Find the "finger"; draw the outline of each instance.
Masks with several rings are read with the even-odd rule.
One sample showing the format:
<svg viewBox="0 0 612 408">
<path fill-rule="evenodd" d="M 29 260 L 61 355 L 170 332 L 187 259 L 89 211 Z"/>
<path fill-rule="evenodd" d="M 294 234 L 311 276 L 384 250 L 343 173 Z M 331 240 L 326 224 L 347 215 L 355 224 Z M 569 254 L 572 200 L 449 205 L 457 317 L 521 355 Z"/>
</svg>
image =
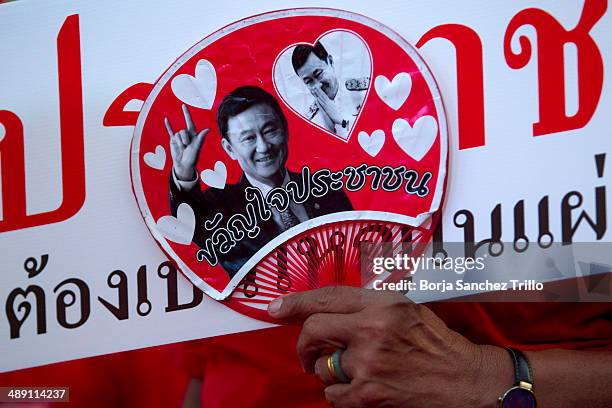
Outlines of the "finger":
<svg viewBox="0 0 612 408">
<path fill-rule="evenodd" d="M 174 136 L 173 135 L 170 139 L 170 145 L 171 155 L 173 159 L 175 159 L 179 157 L 180 153 L 180 149 Z"/>
<path fill-rule="evenodd" d="M 309 316 L 315 313 L 352 313 L 360 311 L 368 304 L 379 304 L 385 302 L 388 297 L 394 295 L 386 292 L 342 286 L 329 286 L 323 288 L 297 293 L 286 295 L 278 298 L 269 304 L 268 309 L 268 313 L 275 318 L 286 322 L 299 321 L 303 321 Z M 393 298 L 397 300 L 397 296 L 404 297 L 398 294 Z"/>
<path fill-rule="evenodd" d="M 363 353 L 361 348 L 353 345 L 345 349 L 344 349 L 340 356 L 340 366 L 342 370 L 348 378 L 353 379 L 359 377 L 359 372 L 357 364 L 359 363 L 359 355 Z"/>
<path fill-rule="evenodd" d="M 330 116 L 332 115 L 330 113 L 333 108 L 332 102 L 329 98 L 322 90 L 318 89 L 318 93 L 316 99 L 317 104 L 321 107 L 322 110 Z"/>
<path fill-rule="evenodd" d="M 174 142 L 177 147 L 179 152 L 181 152 L 184 150 L 185 146 L 182 141 L 180 134 L 180 132 L 176 132 L 172 138 L 171 140 L 174 141 Z"/>
<path fill-rule="evenodd" d="M 338 376 L 334 369 L 330 369 L 328 359 L 333 353 L 324 354 L 315 361 L 314 372 L 321 380 L 324 384 L 328 385 L 339 382 Z M 354 359 L 352 356 L 353 346 L 341 352 L 340 357 L 340 367 L 347 377 L 352 380 L 355 376 L 355 367 L 353 367 L 352 363 Z"/>
<path fill-rule="evenodd" d="M 167 117 L 165 117 L 164 120 L 165 126 L 168 133 L 171 139 L 173 137 L 174 133 L 171 126 L 169 121 Z"/>
<path fill-rule="evenodd" d="M 331 356 L 329 353 L 328 355 L 324 355 L 320 357 L 316 361 L 314 371 L 317 376 L 325 385 L 329 385 L 337 383 L 338 379 L 333 376 L 330 370 L 328 361 Z"/>
<path fill-rule="evenodd" d="M 313 97 L 314 97 L 316 102 L 320 104 L 321 102 L 322 104 L 321 91 L 319 88 L 313 88 L 312 93 Z"/>
<path fill-rule="evenodd" d="M 178 132 L 180 139 L 180 140 L 185 146 L 189 144 L 190 143 L 190 139 L 189 135 L 186 130 L 182 130 Z"/>
<path fill-rule="evenodd" d="M 350 408 L 378 406 L 382 404 L 387 405 L 391 400 L 385 388 L 375 382 L 369 381 L 364 381 L 356 382 L 354 381 L 349 384 L 344 384 L 340 383 L 331 385 L 325 388 L 325 399 L 335 408 Z"/>
<path fill-rule="evenodd" d="M 363 407 L 359 403 L 356 393 L 352 392 L 355 387 L 350 384 L 337 383 L 326 387 L 324 391 L 326 400 L 332 407 L 337 408 L 357 408 Z"/>
<path fill-rule="evenodd" d="M 358 317 L 354 316 L 339 314 L 327 314 L 321 313 L 310 316 L 304 323 L 297 342 L 296 349 L 300 362 L 305 372 L 310 373 L 314 372 L 316 360 L 322 355 L 335 351 L 340 348 L 345 348 L 351 343 L 351 339 L 355 337 L 355 328 Z"/>
<path fill-rule="evenodd" d="M 199 132 L 195 137 L 193 142 L 194 144 L 194 148 L 199 151 L 202 145 L 207 134 L 209 133 L 210 129 L 207 128 Z"/>
<path fill-rule="evenodd" d="M 324 105 L 319 98 L 316 98 L 315 101 L 316 104 L 319 108 L 320 109 L 324 112 L 326 113 Z"/>
<path fill-rule="evenodd" d="M 322 102 L 326 102 L 331 101 L 325 92 L 320 88 L 316 88 L 318 97 Z"/>
<path fill-rule="evenodd" d="M 187 130 L 191 133 L 193 134 L 197 133 L 194 125 L 190 114 L 188 108 L 186 104 L 182 104 L 182 109 L 184 116 Z"/>
</svg>

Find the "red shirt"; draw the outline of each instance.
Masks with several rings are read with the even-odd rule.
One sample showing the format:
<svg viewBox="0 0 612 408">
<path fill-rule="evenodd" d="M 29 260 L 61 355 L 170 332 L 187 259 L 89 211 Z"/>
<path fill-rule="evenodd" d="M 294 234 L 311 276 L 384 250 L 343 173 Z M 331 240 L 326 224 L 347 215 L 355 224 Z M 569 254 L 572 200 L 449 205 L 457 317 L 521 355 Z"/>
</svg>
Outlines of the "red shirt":
<svg viewBox="0 0 612 408">
<path fill-rule="evenodd" d="M 299 327 L 279 327 L 270 329 L 108 355 L 0 374 L 0 386 L 70 386 L 70 405 L 93 407 L 173 407 L 182 405 L 186 387 L 190 378 L 202 378 L 201 402 L 204 408 L 227 407 L 324 407 L 323 387 L 315 376 L 303 374 L 299 365 L 295 349 Z M 427 305 L 452 328 L 478 344 L 490 344 L 528 349 L 558 348 L 579 349 L 612 349 L 612 303 L 469 303 L 447 302 Z M 58 407 L 67 406 L 61 402 Z"/>
</svg>

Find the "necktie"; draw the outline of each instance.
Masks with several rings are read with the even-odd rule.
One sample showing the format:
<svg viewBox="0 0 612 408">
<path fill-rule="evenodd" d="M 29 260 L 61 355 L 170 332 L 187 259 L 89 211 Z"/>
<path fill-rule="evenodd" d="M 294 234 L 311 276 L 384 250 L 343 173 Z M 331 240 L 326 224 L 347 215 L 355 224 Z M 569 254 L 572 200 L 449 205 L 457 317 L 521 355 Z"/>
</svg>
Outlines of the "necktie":
<svg viewBox="0 0 612 408">
<path fill-rule="evenodd" d="M 291 210 L 290 208 L 286 208 L 288 209 L 285 211 L 280 213 L 280 216 L 283 227 L 285 231 L 289 229 L 294 226 L 299 225 L 300 221 L 297 217 Z"/>
</svg>

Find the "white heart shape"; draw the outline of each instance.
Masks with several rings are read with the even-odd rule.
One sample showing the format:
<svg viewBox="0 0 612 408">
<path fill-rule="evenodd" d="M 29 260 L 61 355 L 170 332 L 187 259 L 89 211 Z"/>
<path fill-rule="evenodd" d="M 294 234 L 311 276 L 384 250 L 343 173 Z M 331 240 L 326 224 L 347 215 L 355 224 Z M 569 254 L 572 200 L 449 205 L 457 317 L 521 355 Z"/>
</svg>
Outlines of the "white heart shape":
<svg viewBox="0 0 612 408">
<path fill-rule="evenodd" d="M 396 119 L 392 126 L 392 132 L 394 139 L 403 151 L 417 161 L 420 161 L 430 149 L 436 138 L 438 131 L 438 127 L 436 119 L 433 116 L 428 115 L 418 118 L 412 127 L 405 119 Z"/>
<path fill-rule="evenodd" d="M 376 91 L 379 97 L 390 107 L 395 110 L 398 110 L 404 103 L 408 97 L 411 91 L 412 83 L 410 75 L 405 72 L 401 72 L 394 77 L 392 81 L 389 81 L 385 76 L 381 75 L 376 77 L 374 85 Z"/>
<path fill-rule="evenodd" d="M 195 215 L 193 209 L 186 203 L 179 204 L 176 217 L 170 215 L 159 218 L 156 224 L 157 230 L 161 232 L 165 238 L 176 243 L 186 245 L 190 244 L 193 238 L 195 227 Z"/>
<path fill-rule="evenodd" d="M 216 96 L 217 82 L 216 74 L 214 66 L 207 60 L 202 59 L 197 62 L 195 72 L 195 76 L 184 74 L 177 75 L 171 82 L 171 87 L 176 97 L 183 102 L 189 105 L 205 109 L 211 109 Z"/>
<path fill-rule="evenodd" d="M 365 131 L 361 131 L 358 135 L 358 141 L 361 146 L 364 150 L 367 153 L 371 156 L 374 157 L 379 153 L 383 146 L 385 141 L 385 134 L 383 130 L 379 129 L 373 132 L 371 136 Z"/>
<path fill-rule="evenodd" d="M 1 142 L 4 138 L 6 133 L 4 125 L 1 122 L 0 125 L 0 140 Z"/>
<path fill-rule="evenodd" d="M 222 189 L 224 189 L 226 183 L 227 175 L 227 170 L 225 164 L 221 161 L 217 161 L 214 166 L 214 170 L 210 169 L 206 169 L 201 172 L 201 178 L 203 182 L 211 187 Z"/>
<path fill-rule="evenodd" d="M 165 149 L 160 145 L 156 145 L 155 153 L 149 152 L 144 155 L 144 162 L 150 167 L 159 170 L 163 170 L 165 164 L 166 158 L 166 154 Z"/>
</svg>

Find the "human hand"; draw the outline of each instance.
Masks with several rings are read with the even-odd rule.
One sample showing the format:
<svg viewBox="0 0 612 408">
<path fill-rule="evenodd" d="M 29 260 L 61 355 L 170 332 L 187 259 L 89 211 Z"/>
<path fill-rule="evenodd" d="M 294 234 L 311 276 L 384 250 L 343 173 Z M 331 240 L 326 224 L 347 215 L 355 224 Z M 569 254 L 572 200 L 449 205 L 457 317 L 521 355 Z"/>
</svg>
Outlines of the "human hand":
<svg viewBox="0 0 612 408">
<path fill-rule="evenodd" d="M 343 120 L 342 116 L 340 111 L 336 105 L 328 96 L 324 91 L 317 87 L 313 87 L 311 91 L 314 97 L 316 102 L 319 106 L 329 117 L 335 125 L 341 125 Z"/>
<path fill-rule="evenodd" d="M 325 393 L 326 399 L 335 407 L 480 407 L 495 406 L 497 399 L 512 383 L 512 364 L 503 348 L 476 345 L 452 330 L 427 307 L 413 303 L 399 293 L 378 291 L 346 287 L 328 287 L 285 296 L 271 303 L 268 310 L 271 316 L 283 322 L 304 322 L 297 346 L 297 354 L 306 373 L 315 373 L 327 386 Z M 327 367 L 328 356 L 338 348 L 345 349 L 340 360 L 341 368 L 351 380 L 347 383 L 339 383 Z"/>
<path fill-rule="evenodd" d="M 197 132 L 187 107 L 184 103 L 182 107 L 185 120 L 186 128 L 175 133 L 172 129 L 171 125 L 168 119 L 164 118 L 166 129 L 170 137 L 170 146 L 173 163 L 173 169 L 178 179 L 184 181 L 188 181 L 193 179 L 196 172 L 195 168 L 204 139 L 210 129 L 206 128 L 199 132 Z"/>
</svg>

